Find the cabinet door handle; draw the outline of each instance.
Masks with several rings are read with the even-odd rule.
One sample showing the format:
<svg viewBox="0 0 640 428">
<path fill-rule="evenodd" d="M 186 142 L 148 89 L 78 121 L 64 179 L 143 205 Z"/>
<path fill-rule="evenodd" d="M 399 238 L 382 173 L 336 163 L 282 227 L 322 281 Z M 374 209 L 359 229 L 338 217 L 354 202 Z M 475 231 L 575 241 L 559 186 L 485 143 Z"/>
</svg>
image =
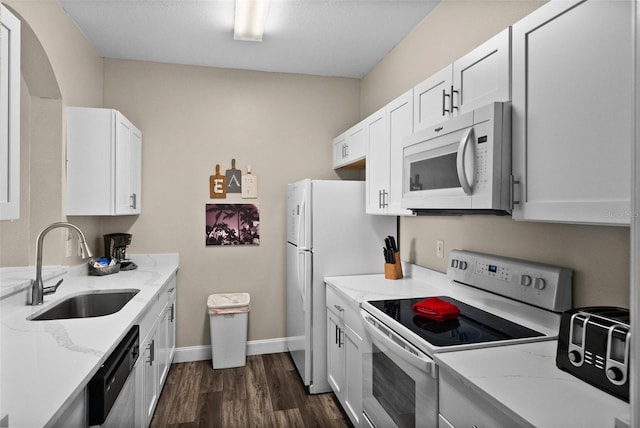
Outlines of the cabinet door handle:
<svg viewBox="0 0 640 428">
<path fill-rule="evenodd" d="M 334 303 L 334 306 L 339 312 L 343 312 L 344 310 L 344 308 L 340 305 L 335 305 Z"/>
<path fill-rule="evenodd" d="M 512 212 L 515 208 L 515 205 L 520 205 L 521 203 L 520 199 L 519 197 L 517 201 L 515 196 L 516 190 L 516 185 L 520 190 L 520 186 L 521 182 L 520 179 L 515 177 L 512 174 L 510 177 L 510 192 L 511 208 Z"/>
<path fill-rule="evenodd" d="M 445 100 L 448 96 L 450 99 L 450 95 L 446 93 L 446 91 L 444 88 L 442 91 L 442 116 L 445 116 L 445 114 L 450 112 L 450 110 L 448 109 L 446 109 L 446 102 Z"/>
<path fill-rule="evenodd" d="M 344 334 L 344 332 L 342 329 L 338 328 L 338 348 L 341 348 L 344 344 L 344 343 L 342 339 Z"/>
<path fill-rule="evenodd" d="M 338 344 L 338 328 L 336 324 L 335 327 L 335 336 L 334 343 L 337 344 Z"/>
<path fill-rule="evenodd" d="M 453 85 L 451 85 L 451 94 L 449 98 L 450 98 L 450 111 L 452 114 L 454 109 L 458 110 L 458 106 L 455 106 L 454 104 L 453 95 L 456 94 L 458 95 L 458 100 L 459 98 L 459 91 L 455 90 L 454 89 Z"/>
<path fill-rule="evenodd" d="M 134 193 L 130 196 L 131 201 L 130 208 L 135 209 L 137 208 L 137 195 L 138 194 Z"/>
<path fill-rule="evenodd" d="M 174 310 L 175 304 L 172 304 L 170 308 L 169 307 L 170 313 L 169 321 L 172 322 L 174 321 L 174 314 L 175 316 Z"/>
<path fill-rule="evenodd" d="M 154 361 L 155 361 L 155 340 L 151 340 L 153 341 L 148 345 L 149 353 L 149 360 L 146 362 L 148 362 L 150 366 L 152 366 Z"/>
</svg>

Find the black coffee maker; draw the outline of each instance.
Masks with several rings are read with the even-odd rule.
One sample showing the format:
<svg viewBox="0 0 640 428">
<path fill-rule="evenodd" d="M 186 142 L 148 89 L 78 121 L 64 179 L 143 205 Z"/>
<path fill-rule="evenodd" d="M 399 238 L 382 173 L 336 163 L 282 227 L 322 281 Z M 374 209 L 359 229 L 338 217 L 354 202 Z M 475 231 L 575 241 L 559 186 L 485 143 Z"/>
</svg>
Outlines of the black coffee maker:
<svg viewBox="0 0 640 428">
<path fill-rule="evenodd" d="M 120 264 L 120 270 L 123 271 L 136 269 L 137 265 L 126 258 L 126 247 L 131 244 L 132 235 L 125 233 L 114 233 L 110 234 L 104 235 L 104 239 L 105 257 L 113 259 Z"/>
</svg>

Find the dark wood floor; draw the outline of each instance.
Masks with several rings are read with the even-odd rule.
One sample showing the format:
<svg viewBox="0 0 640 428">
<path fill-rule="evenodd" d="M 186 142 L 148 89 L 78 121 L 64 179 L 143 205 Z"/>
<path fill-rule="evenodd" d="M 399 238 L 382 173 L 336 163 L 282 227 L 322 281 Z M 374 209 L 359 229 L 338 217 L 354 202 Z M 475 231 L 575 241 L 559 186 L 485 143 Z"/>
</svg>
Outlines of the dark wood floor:
<svg viewBox="0 0 640 428">
<path fill-rule="evenodd" d="M 211 360 L 173 364 L 171 368 L 151 424 L 151 428 L 172 427 L 221 427 L 225 428 L 250 427 L 351 427 L 333 393 L 314 395 L 307 395 L 288 353 L 279 353 L 253 356 L 248 356 L 246 367 L 212 370 Z"/>
</svg>

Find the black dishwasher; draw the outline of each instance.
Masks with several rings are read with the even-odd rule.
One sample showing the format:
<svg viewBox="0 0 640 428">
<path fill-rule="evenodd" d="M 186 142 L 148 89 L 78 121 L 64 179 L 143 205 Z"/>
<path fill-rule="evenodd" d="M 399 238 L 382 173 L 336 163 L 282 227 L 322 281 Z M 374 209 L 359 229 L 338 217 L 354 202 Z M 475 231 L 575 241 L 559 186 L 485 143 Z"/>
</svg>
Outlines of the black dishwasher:
<svg viewBox="0 0 640 428">
<path fill-rule="evenodd" d="M 89 425 L 101 425 L 105 420 L 124 385 L 137 360 L 139 353 L 139 325 L 134 325 L 114 350 L 88 384 L 89 412 Z"/>
</svg>

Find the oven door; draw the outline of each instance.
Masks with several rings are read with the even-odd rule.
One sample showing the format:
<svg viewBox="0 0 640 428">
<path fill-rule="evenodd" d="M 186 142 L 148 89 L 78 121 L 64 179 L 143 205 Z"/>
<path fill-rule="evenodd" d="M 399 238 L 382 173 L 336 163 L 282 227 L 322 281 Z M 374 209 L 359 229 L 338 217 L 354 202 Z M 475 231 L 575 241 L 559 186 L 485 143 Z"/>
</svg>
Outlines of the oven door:
<svg viewBox="0 0 640 428">
<path fill-rule="evenodd" d="M 437 427 L 438 401 L 437 369 L 433 360 L 387 327 L 366 311 L 360 310 L 367 333 L 367 339 L 363 348 L 363 400 L 364 426 L 383 428 L 408 428 Z"/>
</svg>

